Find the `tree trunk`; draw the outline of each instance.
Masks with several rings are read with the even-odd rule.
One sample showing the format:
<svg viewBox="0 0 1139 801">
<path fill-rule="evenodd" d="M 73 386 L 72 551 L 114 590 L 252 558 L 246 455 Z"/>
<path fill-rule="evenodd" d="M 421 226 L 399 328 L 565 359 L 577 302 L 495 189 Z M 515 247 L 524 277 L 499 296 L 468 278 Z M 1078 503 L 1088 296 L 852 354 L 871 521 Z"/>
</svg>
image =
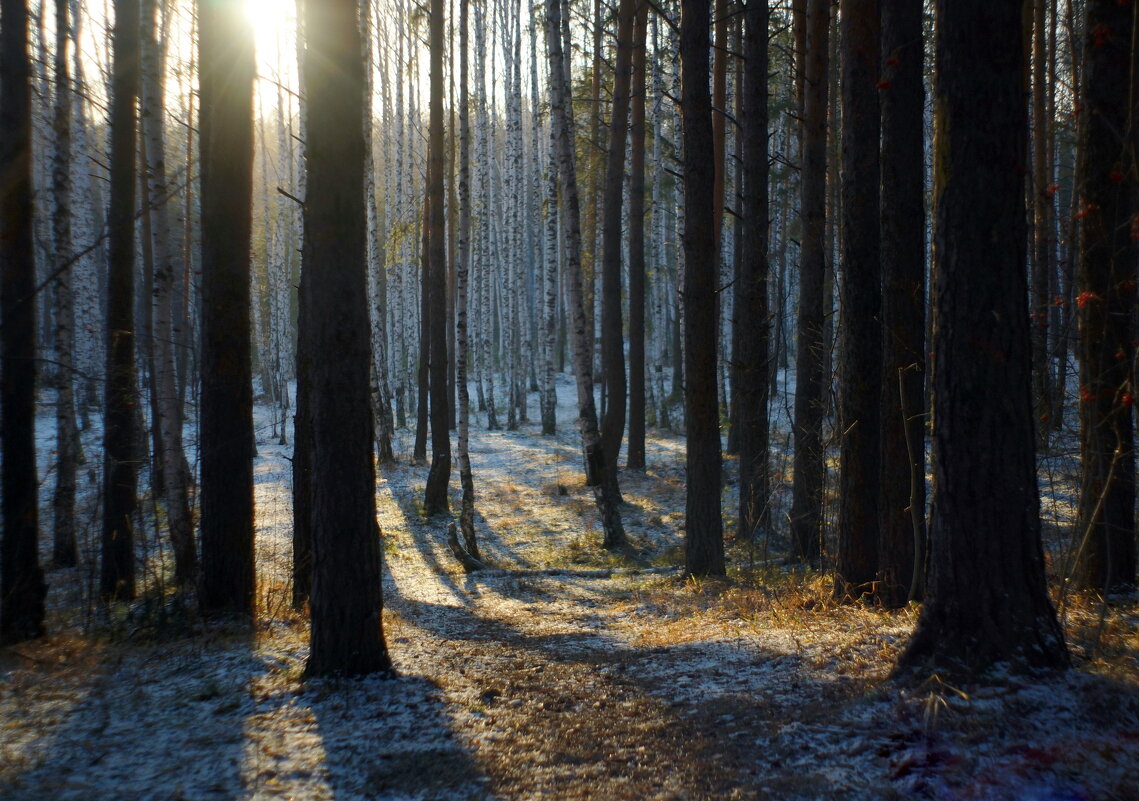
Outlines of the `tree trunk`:
<svg viewBox="0 0 1139 801">
<path fill-rule="evenodd" d="M 822 491 L 825 468 L 822 438 L 822 425 L 825 409 L 823 365 L 825 356 L 823 292 L 826 267 L 825 219 L 826 213 L 826 154 L 830 5 L 826 0 L 807 0 L 803 92 L 802 166 L 800 175 L 802 230 L 799 300 L 797 319 L 796 386 L 794 406 L 794 478 L 791 517 L 791 530 L 795 558 L 815 565 L 819 562 L 822 510 Z"/>
<path fill-rule="evenodd" d="M 164 106 L 164 43 L 160 44 L 156 35 L 158 0 L 143 0 L 142 83 L 141 121 L 147 175 L 148 209 L 151 225 L 154 272 L 153 323 L 153 366 L 157 416 L 155 424 L 159 431 L 160 452 L 155 455 L 161 465 L 163 501 L 175 559 L 175 578 L 179 585 L 187 587 L 197 578 L 197 558 L 189 496 L 191 479 L 182 441 L 183 413 L 177 383 L 173 325 L 175 270 L 172 258 L 165 163 Z"/>
<path fill-rule="evenodd" d="M 767 0 L 749 0 L 745 21 L 744 55 L 746 66 L 742 89 L 743 117 L 742 143 L 743 163 L 743 239 L 733 323 L 734 397 L 737 401 L 737 439 L 739 451 L 739 511 L 738 538 L 749 541 L 762 529 L 766 530 L 770 519 L 768 467 L 770 338 L 768 290 L 769 272 L 768 121 L 768 36 L 769 10 Z"/>
<path fill-rule="evenodd" d="M 1139 54 L 1134 51 L 1134 8 L 1107 0 L 1091 0 L 1086 8 L 1082 96 L 1079 136 L 1081 192 L 1079 213 L 1080 232 L 1078 313 L 1081 318 L 1081 488 L 1077 531 L 1081 538 L 1075 575 L 1080 586 L 1108 592 L 1136 584 L 1135 511 L 1135 473 L 1133 404 L 1137 391 L 1132 373 L 1136 351 L 1133 316 L 1136 302 L 1136 237 L 1139 233 L 1139 218 L 1135 212 L 1139 179 L 1136 175 L 1135 86 Z"/>
<path fill-rule="evenodd" d="M 682 74 L 681 110 L 682 114 L 685 219 L 684 234 L 684 300 L 685 408 L 687 441 L 686 542 L 686 573 L 690 575 L 725 575 L 721 508 L 721 453 L 716 378 L 718 251 L 715 226 L 713 190 L 717 168 L 714 156 L 711 96 L 709 90 L 709 0 L 687 0 L 682 8 L 680 53 Z"/>
<path fill-rule="evenodd" d="M 1033 203 L 1032 303 L 1033 393 L 1039 424 L 1037 428 L 1043 442 L 1050 427 L 1047 423 L 1052 407 L 1051 393 L 1050 358 L 1048 339 L 1051 304 L 1050 282 L 1053 275 L 1052 255 L 1051 184 L 1051 158 L 1048 133 L 1051 121 L 1046 112 L 1047 61 L 1046 57 L 1047 35 L 1045 24 L 1047 0 L 1032 0 L 1033 12 L 1032 35 L 1032 134 L 1033 178 L 1030 185 Z"/>
<path fill-rule="evenodd" d="M 638 471 L 645 469 L 645 428 L 646 420 L 645 375 L 646 301 L 645 294 L 645 137 L 646 41 L 649 6 L 642 1 L 637 9 L 633 32 L 630 144 L 629 229 L 629 415 L 627 449 L 627 467 Z"/>
<path fill-rule="evenodd" d="M 308 334 L 302 344 L 310 364 L 312 439 L 312 531 L 313 569 L 310 654 L 305 672 L 307 676 L 358 675 L 391 670 L 382 630 L 381 549 L 375 506 L 368 368 L 371 359 L 366 273 L 366 219 L 363 182 L 365 159 L 362 115 L 371 111 L 361 101 L 365 85 L 357 3 L 352 0 L 306 2 L 306 80 L 308 120 L 306 148 L 308 170 L 303 257 L 309 283 L 306 289 Z"/>
<path fill-rule="evenodd" d="M 925 566 L 925 364 L 925 294 L 923 113 L 925 105 L 923 75 L 922 3 L 918 0 L 881 4 L 883 78 L 890 86 L 880 92 L 881 130 L 881 255 L 882 285 L 881 478 L 879 508 L 880 531 L 877 598 L 890 609 L 921 597 Z"/>
<path fill-rule="evenodd" d="M 1023 88 L 1024 51 L 1008 43 L 1021 41 L 1023 4 L 1017 0 L 939 0 L 936 87 L 936 292 L 933 464 L 935 494 L 931 524 L 932 561 L 928 596 L 910 644 L 900 658 L 898 668 L 975 678 L 999 662 L 1014 671 L 1064 667 L 1069 663 L 1064 638 L 1046 591 L 1034 449 L 1030 332 L 1027 305 L 1025 192 L 1027 125 Z"/>
<path fill-rule="evenodd" d="M 591 339 L 587 327 L 582 287 L 580 215 L 574 162 L 573 129 L 568 81 L 564 67 L 561 37 L 561 0 L 546 0 L 547 49 L 550 68 L 551 111 L 557 147 L 566 260 L 566 269 L 573 340 L 574 365 L 578 397 L 579 421 L 582 437 L 586 484 L 593 488 L 604 531 L 603 547 L 612 549 L 625 547 L 626 539 L 618 507 L 619 497 L 616 476 L 607 470 L 594 404 L 591 356 Z"/>
<path fill-rule="evenodd" d="M 601 345 L 602 374 L 605 385 L 606 404 L 601 423 L 602 442 L 607 461 L 606 470 L 615 474 L 626 420 L 627 390 L 623 335 L 621 278 L 624 171 L 630 100 L 634 18 L 637 12 L 637 0 L 620 0 L 617 12 L 617 37 L 611 119 L 603 201 L 601 287 L 602 296 Z"/>
<path fill-rule="evenodd" d="M 70 166 L 71 162 L 71 106 L 72 88 L 69 75 L 68 46 L 70 31 L 69 0 L 55 0 L 55 49 L 54 58 L 55 92 L 52 123 L 54 136 L 51 173 L 53 266 L 58 275 L 54 283 L 55 321 L 54 337 L 60 372 L 56 408 L 57 437 L 56 483 L 53 498 L 53 564 L 62 567 L 75 566 L 78 560 L 75 519 L 75 501 L 78 465 L 82 458 L 74 391 L 76 382 L 75 313 L 71 260 L 73 248 Z"/>
<path fill-rule="evenodd" d="M 0 547 L 0 644 L 9 644 L 44 635 L 44 604 L 47 588 L 38 558 L 38 491 L 35 442 L 35 331 L 32 160 L 32 114 L 26 2 L 5 0 L 0 5 L 0 174 L 5 178 L 0 184 L 0 300 L 3 310 L 0 332 L 0 399 L 2 466 L 0 482 L 3 525 Z"/>
<path fill-rule="evenodd" d="M 201 519 L 202 579 L 199 600 L 203 614 L 253 615 L 255 585 L 252 462 L 255 446 L 252 413 L 250 298 L 250 256 L 253 144 L 252 103 L 255 69 L 252 26 L 240 7 L 199 0 L 201 179 L 202 262 Z"/>
<path fill-rule="evenodd" d="M 112 81 L 110 199 L 108 215 L 108 284 L 107 307 L 108 335 L 105 401 L 102 554 L 99 595 L 105 600 L 132 600 L 135 596 L 135 570 L 133 518 L 137 505 L 137 447 L 135 407 L 139 399 L 135 363 L 134 281 L 135 262 L 136 138 L 135 103 L 138 90 L 139 56 L 139 0 L 115 0 L 114 57 Z"/>
<path fill-rule="evenodd" d="M 445 513 L 449 510 L 448 491 L 451 468 L 449 425 L 447 329 L 448 319 L 446 312 L 447 248 L 445 224 L 444 179 L 443 95 L 444 81 L 444 0 L 431 0 L 430 29 L 430 86 L 428 218 L 429 242 L 429 302 L 428 306 L 430 334 L 430 397 L 432 460 L 425 490 L 425 512 L 429 515 Z"/>
<path fill-rule="evenodd" d="M 878 570 L 880 463 L 880 413 L 882 374 L 882 333 L 880 323 L 881 291 L 879 211 L 879 93 L 891 91 L 879 78 L 879 0 L 843 0 L 840 13 L 842 112 L 842 247 L 840 387 L 839 394 L 840 468 L 838 495 L 838 546 L 835 590 L 836 598 L 857 598 L 873 589 Z"/>
</svg>

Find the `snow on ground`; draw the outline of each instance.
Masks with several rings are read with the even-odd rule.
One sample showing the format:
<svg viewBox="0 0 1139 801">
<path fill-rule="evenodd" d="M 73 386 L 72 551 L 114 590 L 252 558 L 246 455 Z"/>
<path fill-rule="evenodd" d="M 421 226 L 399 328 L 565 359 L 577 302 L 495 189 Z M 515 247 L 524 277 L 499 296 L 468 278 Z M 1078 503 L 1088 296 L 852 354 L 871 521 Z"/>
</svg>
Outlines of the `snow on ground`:
<svg viewBox="0 0 1139 801">
<path fill-rule="evenodd" d="M 624 518 L 637 553 L 629 557 L 601 553 L 597 515 L 581 478 L 572 384 L 562 377 L 557 440 L 540 437 L 533 423 L 513 432 L 486 432 L 479 418 L 471 435 L 480 545 L 499 573 L 464 575 L 444 545 L 444 524 L 419 514 L 427 468 L 410 464 L 408 431 L 396 438 L 400 464 L 382 470 L 377 499 L 385 553 L 385 629 L 398 679 L 300 681 L 307 650 L 307 623 L 288 607 L 291 446 L 277 443 L 267 410 L 258 408 L 259 452 L 255 470 L 260 575 L 258 623 L 253 630 L 202 623 L 173 603 L 157 601 L 106 611 L 91 603 L 91 567 L 49 572 L 52 636 L 0 651 L 0 799 L 536 799 L 1033 799 L 1044 801 L 1139 799 L 1139 694 L 1136 689 L 1139 625 L 1133 601 L 1109 610 L 1102 626 L 1094 606 L 1073 602 L 1069 614 L 1080 670 L 1035 680 L 992 675 L 984 685 L 953 687 L 938 681 L 903 688 L 886 676 L 915 619 L 914 609 L 892 612 L 833 604 L 826 579 L 789 572 L 737 547 L 732 582 L 685 582 L 662 569 L 680 558 L 683 520 L 683 440 L 654 431 L 645 474 L 623 474 Z M 94 553 L 96 471 L 90 464 L 83 504 L 85 554 Z M 147 536 L 147 583 L 159 583 L 168 556 L 152 531 Z M 40 430 L 44 487 L 50 487 L 51 422 L 44 416 Z M 1101 655 L 1082 658 L 1098 626 Z"/>
</svg>

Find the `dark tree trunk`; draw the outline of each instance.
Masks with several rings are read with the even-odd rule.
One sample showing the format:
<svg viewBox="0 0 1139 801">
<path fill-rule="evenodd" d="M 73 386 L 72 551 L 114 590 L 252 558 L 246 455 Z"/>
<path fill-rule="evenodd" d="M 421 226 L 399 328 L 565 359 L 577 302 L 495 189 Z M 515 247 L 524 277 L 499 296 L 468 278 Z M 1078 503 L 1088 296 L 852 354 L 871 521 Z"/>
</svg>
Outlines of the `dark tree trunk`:
<svg viewBox="0 0 1139 801">
<path fill-rule="evenodd" d="M 428 253 L 428 282 L 429 302 L 425 310 L 429 313 L 428 326 L 430 330 L 430 397 L 432 460 L 425 490 L 425 512 L 429 515 L 448 512 L 448 489 L 451 470 L 451 451 L 449 433 L 449 416 L 450 404 L 448 386 L 447 246 L 445 225 L 444 180 L 443 94 L 444 84 L 444 0 L 431 0 L 430 33 L 430 72 L 428 221 L 429 244 Z"/>
<path fill-rule="evenodd" d="M 1133 403 L 1137 393 L 1132 374 L 1135 351 L 1134 314 L 1136 299 L 1137 224 L 1135 214 L 1139 183 L 1136 176 L 1135 79 L 1139 53 L 1134 53 L 1134 8 L 1109 0 L 1090 0 L 1086 10 L 1082 104 L 1079 133 L 1081 192 L 1079 218 L 1080 230 L 1078 314 L 1081 318 L 1081 399 L 1080 408 L 1082 470 L 1077 533 L 1082 537 L 1076 571 L 1079 586 L 1109 591 L 1135 585 L 1136 576 L 1135 513 L 1135 473 Z"/>
<path fill-rule="evenodd" d="M 744 54 L 746 65 L 743 86 L 743 240 L 733 319 L 734 400 L 737 417 L 737 440 L 739 456 L 739 539 L 749 540 L 768 523 L 768 440 L 769 432 L 768 401 L 770 365 L 768 283 L 769 208 L 768 191 L 768 26 L 769 10 L 767 0 L 749 0 L 745 17 Z"/>
<path fill-rule="evenodd" d="M 1045 26 L 1047 0 L 1032 0 L 1033 20 L 1031 29 L 1032 35 L 1032 171 L 1031 195 L 1033 201 L 1032 297 L 1033 396 L 1039 424 L 1037 429 L 1043 443 L 1051 426 L 1047 424 L 1052 406 L 1052 387 L 1048 336 L 1051 305 L 1050 283 L 1053 277 L 1051 203 L 1051 151 L 1048 132 L 1051 121 L 1046 115 L 1046 89 L 1048 65 L 1046 57 L 1047 33 Z"/>
<path fill-rule="evenodd" d="M 625 145 L 628 126 L 632 64 L 632 32 L 637 2 L 633 0 L 620 0 L 617 15 L 617 38 L 614 83 L 603 201 L 601 283 L 601 362 L 605 391 L 605 408 L 601 421 L 601 433 L 608 471 L 616 473 L 619 452 L 625 425 L 627 392 L 621 301 L 622 212 L 624 188 Z"/>
<path fill-rule="evenodd" d="M 67 260 L 72 258 L 72 216 L 70 171 L 71 149 L 71 105 L 72 89 L 69 72 L 68 53 L 71 25 L 68 0 L 55 0 L 55 38 L 54 71 L 56 88 L 53 110 L 53 136 L 51 184 L 52 202 L 52 237 L 54 249 L 53 268 L 61 272 L 55 280 L 55 340 L 60 371 L 56 408 L 57 436 L 56 486 L 53 496 L 53 563 L 59 567 L 74 566 L 78 560 L 76 535 L 75 504 L 78 465 L 82 457 L 75 401 L 75 317 L 72 270 Z"/>
<path fill-rule="evenodd" d="M 840 287 L 842 316 L 839 375 L 840 470 L 838 492 L 838 546 L 835 590 L 836 598 L 856 598 L 872 591 L 878 571 L 880 462 L 880 412 L 882 376 L 882 333 L 880 324 L 881 282 L 879 247 L 879 93 L 891 91 L 879 78 L 879 0 L 843 0 L 840 12 L 842 112 L 842 194 L 841 213 L 842 279 Z"/>
<path fill-rule="evenodd" d="M 242 9 L 234 5 L 199 0 L 202 263 L 201 476 L 201 587 L 199 599 L 203 614 L 254 614 L 255 579 L 252 463 L 255 445 L 252 414 L 252 384 L 250 302 L 252 172 L 253 152 L 252 98 L 255 72 L 253 31 Z"/>
<path fill-rule="evenodd" d="M 819 561 L 822 512 L 822 491 L 825 468 L 822 439 L 822 426 L 825 410 L 823 365 L 825 356 L 823 295 L 826 266 L 826 164 L 830 4 L 825 0 L 806 0 L 803 102 L 802 167 L 800 173 L 802 230 L 799 300 L 797 317 L 796 388 L 794 407 L 794 478 L 791 515 L 791 530 L 795 558 L 815 565 Z"/>
<path fill-rule="evenodd" d="M 924 576 L 925 522 L 925 314 L 923 116 L 924 111 L 922 1 L 908 0 L 881 4 L 883 78 L 890 85 L 880 93 L 881 127 L 881 235 L 882 300 L 881 459 L 882 468 L 879 507 L 880 533 L 877 596 L 886 607 L 897 607 L 920 596 Z"/>
<path fill-rule="evenodd" d="M 725 575 L 725 569 L 720 495 L 721 489 L 721 453 L 716 375 L 718 254 L 714 222 L 713 191 L 716 170 L 713 145 L 711 97 L 709 90 L 709 0 L 683 0 L 680 34 L 685 221 L 683 241 L 685 265 L 684 300 L 685 405 L 687 442 L 686 543 L 686 573 L 690 575 Z"/>
<path fill-rule="evenodd" d="M 910 644 L 899 660 L 899 668 L 975 678 L 999 661 L 1017 670 L 1064 667 L 1069 663 L 1064 638 L 1046 591 L 1035 461 L 1026 263 L 1027 251 L 1024 180 L 1027 173 L 1027 122 L 1023 80 L 1024 52 L 1017 46 L 1024 22 L 1020 0 L 938 0 L 936 101 L 936 251 L 938 258 L 935 295 L 933 468 L 935 493 L 931 523 L 932 556 L 928 596 Z"/>
<path fill-rule="evenodd" d="M 420 336 L 417 372 L 417 407 L 416 430 L 413 448 L 413 457 L 416 462 L 426 461 L 427 443 L 429 428 L 430 360 L 430 341 L 432 333 L 430 323 L 430 199 L 425 197 L 420 235 Z M 431 165 L 428 164 L 427 187 L 431 184 Z"/>
<path fill-rule="evenodd" d="M 133 517 L 137 506 L 138 453 L 135 406 L 139 401 L 135 362 L 134 306 L 136 165 L 136 124 L 135 107 L 139 77 L 139 4 L 137 0 L 116 0 L 113 40 L 113 72 L 112 77 L 110 195 L 108 218 L 108 285 L 107 306 L 108 334 L 105 400 L 102 553 L 99 593 L 104 600 L 134 600 L 135 580 Z"/>
<path fill-rule="evenodd" d="M 649 6 L 642 1 L 637 9 L 633 31 L 633 43 L 630 132 L 629 239 L 629 413 L 626 462 L 629 469 L 645 470 L 645 434 L 646 412 L 645 385 L 645 259 L 644 236 L 645 192 L 645 143 L 646 39 Z"/>
<path fill-rule="evenodd" d="M 312 539 L 311 649 L 305 675 L 358 675 L 391 670 L 382 630 L 381 549 L 376 517 L 369 389 L 370 329 L 367 305 L 363 114 L 371 112 L 362 103 L 365 81 L 357 3 L 352 0 L 325 0 L 305 3 L 307 118 L 307 178 L 302 259 L 307 276 L 308 333 L 304 341 L 311 379 L 312 469 L 311 479 Z"/>
<path fill-rule="evenodd" d="M 44 603 L 47 589 L 38 557 L 38 494 L 35 447 L 35 269 L 33 234 L 32 151 L 32 116 L 27 4 L 19 0 L 4 0 L 0 6 L 0 173 L 4 178 L 0 183 L 0 298 L 3 326 L 0 330 L 0 413 L 4 424 L 0 431 L 3 467 L 0 482 L 3 527 L 0 552 L 0 644 L 14 643 L 44 635 Z"/>
</svg>

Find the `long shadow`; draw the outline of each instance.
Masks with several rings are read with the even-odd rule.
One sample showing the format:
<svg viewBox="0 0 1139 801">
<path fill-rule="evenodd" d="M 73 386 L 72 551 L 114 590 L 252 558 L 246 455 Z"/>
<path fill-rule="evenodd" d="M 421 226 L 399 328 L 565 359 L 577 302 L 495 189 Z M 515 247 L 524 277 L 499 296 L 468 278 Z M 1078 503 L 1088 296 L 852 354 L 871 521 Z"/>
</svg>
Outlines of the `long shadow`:
<svg viewBox="0 0 1139 801">
<path fill-rule="evenodd" d="M 454 608 L 409 602 L 416 624 L 435 635 L 484 653 L 467 655 L 469 663 L 484 662 L 487 704 L 507 708 L 518 740 L 534 739 L 535 752 L 526 756 L 536 764 L 552 764 L 598 776 L 600 798 L 605 796 L 604 782 L 632 782 L 638 793 L 666 797 L 723 798 L 735 797 L 790 798 L 803 780 L 801 768 L 791 772 L 783 784 L 778 776 L 764 775 L 762 788 L 755 773 L 757 748 L 781 717 L 800 722 L 831 718 L 838 700 L 866 688 L 838 687 L 811 674 L 797 657 L 761 649 L 699 644 L 637 649 L 602 632 L 533 635 L 507 623 Z M 752 697 L 744 690 L 752 672 L 781 675 L 799 699 L 804 691 L 820 700 L 809 709 L 794 709 L 772 697 Z M 491 765 L 488 770 L 495 778 L 495 788 L 509 791 L 517 785 L 511 775 Z M 842 793 L 827 795 L 822 783 L 823 797 L 846 798 Z"/>
<path fill-rule="evenodd" d="M 317 764 L 315 778 L 332 789 L 335 798 L 418 798 L 487 799 L 486 780 L 472 757 L 455 738 L 440 688 L 424 676 L 407 675 L 394 678 L 368 677 L 353 680 L 331 679 L 309 681 L 302 691 L 263 710 L 279 728 L 290 720 L 312 723 L 313 747 L 322 750 L 324 759 Z M 310 768 L 295 764 L 288 749 L 269 750 L 269 763 L 259 772 L 264 781 L 289 781 L 303 791 Z M 295 797 L 308 797 L 302 792 Z"/>
<path fill-rule="evenodd" d="M 84 665 L 84 681 L 60 690 L 61 700 L 76 695 L 80 700 L 54 725 L 52 704 L 40 708 L 48 714 L 37 737 L 24 750 L 29 767 L 6 786 L 0 783 L 0 798 L 33 801 L 40 799 L 151 798 L 167 789 L 185 788 L 186 797 L 235 797 L 242 792 L 243 736 L 240 719 L 250 705 L 247 687 L 251 676 L 265 669 L 254 654 L 251 634 L 212 626 L 207 634 L 180 640 L 103 645 L 98 664 Z M 51 673 L 39 680 L 51 682 Z"/>
</svg>

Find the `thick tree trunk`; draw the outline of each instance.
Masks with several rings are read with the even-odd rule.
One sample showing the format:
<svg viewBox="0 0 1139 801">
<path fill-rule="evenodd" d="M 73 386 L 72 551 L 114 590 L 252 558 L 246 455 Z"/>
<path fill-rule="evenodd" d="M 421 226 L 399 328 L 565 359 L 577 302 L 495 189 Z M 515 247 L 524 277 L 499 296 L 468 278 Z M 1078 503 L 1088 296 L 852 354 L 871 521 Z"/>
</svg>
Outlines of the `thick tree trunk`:
<svg viewBox="0 0 1139 801">
<path fill-rule="evenodd" d="M 561 36 L 561 0 L 546 0 L 547 49 L 550 68 L 550 98 L 557 148 L 566 261 L 566 268 L 573 343 L 574 362 L 586 482 L 593 489 L 604 532 L 604 547 L 612 549 L 625 547 L 626 539 L 618 507 L 619 497 L 616 476 L 606 469 L 606 460 L 598 426 L 593 394 L 591 339 L 587 327 L 582 287 L 580 215 L 574 162 L 573 129 L 568 82 L 564 66 Z"/>
<path fill-rule="evenodd" d="M 685 0 L 681 22 L 682 116 L 685 218 L 684 235 L 684 300 L 685 408 L 687 441 L 686 542 L 686 573 L 690 575 L 725 575 L 721 508 L 721 452 L 716 377 L 718 253 L 713 209 L 716 166 L 713 144 L 711 96 L 709 90 L 709 0 Z"/>
<path fill-rule="evenodd" d="M 827 344 L 823 338 L 824 320 L 823 294 L 826 265 L 825 218 L 826 214 L 826 154 L 830 5 L 826 0 L 806 0 L 803 100 L 802 168 L 800 173 L 802 232 L 797 323 L 796 386 L 794 406 L 794 478 L 791 517 L 791 530 L 795 558 L 815 565 L 819 562 L 822 513 L 822 491 L 825 468 L 822 438 L 822 426 L 825 410 L 823 366 Z"/>
<path fill-rule="evenodd" d="M 139 58 L 139 0 L 115 0 L 114 59 L 112 80 L 110 200 L 108 216 L 108 285 L 107 308 L 108 335 L 105 401 L 102 555 L 99 593 L 104 600 L 133 600 L 135 593 L 135 574 L 133 517 L 137 506 L 137 475 L 138 463 L 135 407 L 138 401 L 135 359 L 134 282 L 135 261 L 136 139 L 135 102 L 138 90 Z"/>
<path fill-rule="evenodd" d="M 251 331 L 250 323 L 251 215 L 253 144 L 252 103 L 255 69 L 252 25 L 239 7 L 199 0 L 200 87 L 202 264 L 201 525 L 202 576 L 199 601 L 204 614 L 253 615 L 255 588 L 252 461 L 255 447 L 252 414 Z"/>
<path fill-rule="evenodd" d="M 1135 511 L 1134 398 L 1139 392 L 1134 385 L 1136 277 L 1138 218 L 1134 217 L 1139 190 L 1135 157 L 1137 139 L 1135 129 L 1136 79 L 1139 53 L 1134 52 L 1134 8 L 1108 0 L 1094 0 L 1087 5 L 1084 50 L 1084 75 L 1079 135 L 1081 191 L 1079 218 L 1080 230 L 1078 314 L 1081 318 L 1081 489 L 1077 531 L 1081 538 L 1076 570 L 1078 585 L 1104 591 L 1134 586 L 1136 578 Z"/>
<path fill-rule="evenodd" d="M 939 0 L 936 99 L 936 252 L 938 256 L 935 297 L 933 467 L 935 494 L 931 524 L 932 554 L 928 596 L 910 644 L 899 660 L 900 668 L 975 678 L 998 662 L 1015 671 L 1067 666 L 1064 638 L 1046 591 L 1035 461 L 1026 265 L 1027 250 L 1024 177 L 1027 173 L 1027 121 L 1023 90 L 1023 50 L 1008 43 L 1020 41 L 1023 4 L 1017 0 Z"/>
<path fill-rule="evenodd" d="M 9 644 L 44 635 L 44 603 L 47 589 L 38 557 L 38 492 L 35 443 L 35 331 L 32 163 L 32 114 L 26 2 L 5 0 L 0 5 L 0 174 L 5 178 L 0 184 L 0 300 L 3 310 L 0 332 L 0 400 L 2 467 L 0 478 L 3 529 L 0 539 L 0 643 Z"/>
<path fill-rule="evenodd" d="M 842 89 L 842 269 L 841 294 L 842 324 L 839 376 L 840 471 L 838 492 L 838 546 L 835 590 L 836 598 L 855 598 L 872 591 L 878 570 L 880 463 L 880 413 L 882 374 L 881 291 L 879 211 L 879 93 L 891 91 L 879 78 L 879 0 L 842 0 L 840 18 Z"/>
<path fill-rule="evenodd" d="M 737 437 L 739 457 L 739 520 L 737 536 L 742 540 L 752 540 L 760 530 L 766 530 L 770 519 L 768 469 L 770 338 L 768 290 L 769 273 L 768 128 L 768 22 L 769 12 L 767 0 L 749 0 L 745 18 L 744 53 L 746 68 L 743 84 L 742 170 L 743 174 L 743 239 L 733 323 L 734 397 L 737 401 Z"/>
<path fill-rule="evenodd" d="M 308 334 L 302 344 L 309 361 L 311 379 L 312 461 L 312 546 L 311 647 L 306 676 L 358 675 L 391 669 L 383 637 L 380 539 L 375 514 L 375 489 L 367 367 L 371 359 L 366 274 L 366 219 L 363 181 L 365 161 L 362 115 L 371 111 L 362 104 L 365 82 L 357 3 L 352 0 L 306 2 L 307 48 L 305 66 L 308 118 L 306 149 L 308 169 L 303 257 L 308 283 L 306 290 Z"/>
<path fill-rule="evenodd" d="M 920 0 L 881 4 L 883 78 L 890 85 L 880 93 L 881 127 L 881 227 L 882 301 L 881 458 L 882 468 L 879 501 L 880 534 L 877 595 L 882 604 L 893 609 L 921 596 L 925 566 L 925 364 L 925 292 L 923 115 L 924 111 L 922 9 Z"/>
</svg>

